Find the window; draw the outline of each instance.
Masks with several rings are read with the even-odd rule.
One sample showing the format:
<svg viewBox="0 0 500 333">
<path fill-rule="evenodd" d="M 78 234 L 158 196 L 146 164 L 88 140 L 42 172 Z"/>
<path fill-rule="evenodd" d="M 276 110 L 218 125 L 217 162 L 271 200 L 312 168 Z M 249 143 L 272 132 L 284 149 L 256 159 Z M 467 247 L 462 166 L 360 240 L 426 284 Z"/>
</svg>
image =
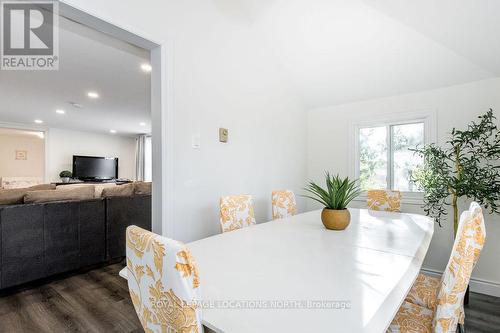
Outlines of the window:
<svg viewBox="0 0 500 333">
<path fill-rule="evenodd" d="M 386 189 L 399 190 L 405 192 L 416 192 L 417 188 L 411 181 L 412 172 L 422 165 L 423 161 L 420 157 L 416 156 L 410 149 L 426 143 L 425 134 L 426 121 L 416 121 L 388 123 L 373 125 L 363 125 L 357 127 L 357 137 L 356 178 L 359 178 L 361 187 L 365 190 L 372 189 Z"/>
</svg>

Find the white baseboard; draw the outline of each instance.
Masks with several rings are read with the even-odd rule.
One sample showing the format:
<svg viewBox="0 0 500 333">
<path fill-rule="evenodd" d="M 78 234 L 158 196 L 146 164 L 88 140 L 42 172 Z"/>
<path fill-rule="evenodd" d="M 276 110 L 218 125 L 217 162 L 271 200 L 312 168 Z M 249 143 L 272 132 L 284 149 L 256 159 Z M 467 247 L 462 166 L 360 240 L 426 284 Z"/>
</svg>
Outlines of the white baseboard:
<svg viewBox="0 0 500 333">
<path fill-rule="evenodd" d="M 492 296 L 496 297 L 500 297 L 500 283 L 474 278 L 471 278 L 469 285 L 472 292 L 474 292 Z M 430 269 L 422 268 L 422 272 L 423 272 L 429 275 L 437 277 L 441 277 L 443 272 L 435 270 Z"/>
</svg>

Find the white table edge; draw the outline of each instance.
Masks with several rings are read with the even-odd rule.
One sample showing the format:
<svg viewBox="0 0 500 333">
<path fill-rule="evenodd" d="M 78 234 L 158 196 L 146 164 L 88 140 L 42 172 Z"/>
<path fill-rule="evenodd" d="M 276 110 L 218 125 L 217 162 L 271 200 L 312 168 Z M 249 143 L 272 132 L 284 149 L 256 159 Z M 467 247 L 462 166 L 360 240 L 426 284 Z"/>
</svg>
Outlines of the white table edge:
<svg viewBox="0 0 500 333">
<path fill-rule="evenodd" d="M 404 293 L 405 297 L 399 302 L 399 306 L 393 314 L 392 318 L 394 318 L 397 314 L 401 305 L 405 302 L 406 298 L 417 278 L 420 272 L 426 255 L 430 246 L 431 241 L 434 233 L 434 223 L 432 220 L 432 227 L 430 231 L 426 233 L 426 236 L 422 243 L 420 247 L 417 255 L 413 258 L 412 263 L 416 261 L 420 261 L 418 268 L 414 266 L 412 270 L 415 272 L 411 273 L 414 276 L 411 283 Z M 387 323 L 384 333 L 387 330 L 392 322 L 392 320 Z M 408 270 L 407 274 L 411 274 Z"/>
</svg>

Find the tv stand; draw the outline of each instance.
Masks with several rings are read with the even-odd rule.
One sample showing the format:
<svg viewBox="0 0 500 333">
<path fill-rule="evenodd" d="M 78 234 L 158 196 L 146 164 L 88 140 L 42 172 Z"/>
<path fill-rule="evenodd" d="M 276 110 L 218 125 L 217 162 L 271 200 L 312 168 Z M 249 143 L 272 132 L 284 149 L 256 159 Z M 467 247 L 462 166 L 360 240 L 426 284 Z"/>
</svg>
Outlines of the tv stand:
<svg viewBox="0 0 500 333">
<path fill-rule="evenodd" d="M 92 185 L 101 184 L 105 184 L 114 183 L 117 185 L 121 185 L 126 184 L 134 182 L 130 180 L 124 180 L 116 179 L 114 180 L 96 180 L 80 181 L 60 182 L 53 182 L 52 184 L 56 185 L 57 186 L 65 185 L 86 184 Z"/>
<path fill-rule="evenodd" d="M 116 183 L 117 181 L 118 180 L 110 179 L 94 179 L 92 180 L 83 180 L 83 182 L 88 183 L 96 183 L 94 184 L 103 183 Z"/>
</svg>

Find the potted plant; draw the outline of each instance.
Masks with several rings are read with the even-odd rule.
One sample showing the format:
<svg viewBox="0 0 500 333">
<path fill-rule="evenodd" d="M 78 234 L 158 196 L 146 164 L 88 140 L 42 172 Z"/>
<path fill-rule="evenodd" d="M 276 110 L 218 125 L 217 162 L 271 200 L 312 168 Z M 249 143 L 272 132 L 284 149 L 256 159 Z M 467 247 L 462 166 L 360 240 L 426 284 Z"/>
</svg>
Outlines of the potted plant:
<svg viewBox="0 0 500 333">
<path fill-rule="evenodd" d="M 496 124 L 492 108 L 485 114 L 478 117 L 478 122 L 472 122 L 465 131 L 452 128 L 451 135 L 444 148 L 432 143 L 412 150 L 418 155 L 424 158 L 424 166 L 412 174 L 412 179 L 424 192 L 424 209 L 427 215 L 433 217 L 440 226 L 443 218 L 448 214 L 447 206 L 452 205 L 453 215 L 454 237 L 457 236 L 459 217 L 458 198 L 467 198 L 476 201 L 492 213 L 500 213 L 500 168 L 498 164 L 500 157 L 500 132 Z M 464 300 L 465 304 L 468 304 L 469 287 Z M 451 202 L 447 200 L 451 196 Z"/>
<path fill-rule="evenodd" d="M 61 179 L 62 182 L 67 183 L 69 182 L 72 177 L 72 172 L 67 170 L 63 170 L 65 171 L 61 171 L 59 175 Z"/>
<path fill-rule="evenodd" d="M 339 175 L 332 177 L 327 171 L 325 175 L 326 185 L 326 190 L 312 181 L 311 180 L 305 189 L 309 194 L 304 196 L 325 205 L 321 215 L 322 222 L 327 229 L 336 230 L 343 230 L 349 225 L 351 216 L 347 206 L 350 202 L 360 194 L 361 190 L 358 184 L 357 180 L 351 181 L 349 178 L 341 179 Z"/>
</svg>

